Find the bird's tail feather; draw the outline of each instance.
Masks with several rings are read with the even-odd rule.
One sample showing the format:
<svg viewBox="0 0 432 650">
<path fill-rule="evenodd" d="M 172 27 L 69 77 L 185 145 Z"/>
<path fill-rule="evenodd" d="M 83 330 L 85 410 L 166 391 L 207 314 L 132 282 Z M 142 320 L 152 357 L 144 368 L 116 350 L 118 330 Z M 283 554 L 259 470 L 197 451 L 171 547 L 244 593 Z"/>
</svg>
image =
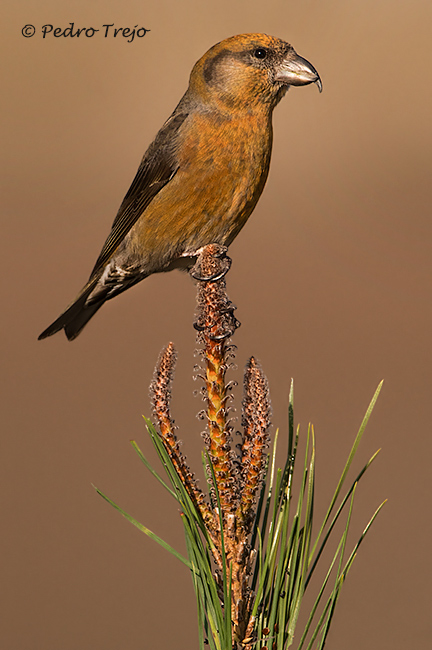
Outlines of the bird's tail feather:
<svg viewBox="0 0 432 650">
<path fill-rule="evenodd" d="M 89 283 L 72 304 L 46 329 L 39 335 L 38 340 L 44 339 L 54 334 L 64 328 L 68 340 L 72 340 L 76 338 L 86 324 L 104 303 L 104 299 L 93 304 L 85 305 L 89 295 L 94 288 L 94 283 Z"/>
</svg>

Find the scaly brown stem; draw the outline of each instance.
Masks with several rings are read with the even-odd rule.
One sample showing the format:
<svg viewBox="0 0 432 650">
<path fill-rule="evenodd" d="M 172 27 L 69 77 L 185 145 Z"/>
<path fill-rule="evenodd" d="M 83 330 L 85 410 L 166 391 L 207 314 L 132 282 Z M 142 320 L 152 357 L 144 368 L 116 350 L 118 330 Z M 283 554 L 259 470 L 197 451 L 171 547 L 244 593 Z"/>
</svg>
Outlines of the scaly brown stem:
<svg viewBox="0 0 432 650">
<path fill-rule="evenodd" d="M 160 433 L 166 449 L 170 456 L 174 466 L 194 504 L 198 507 L 210 533 L 214 535 L 216 531 L 214 524 L 214 518 L 202 492 L 198 487 L 196 478 L 186 462 L 186 458 L 179 449 L 179 442 L 174 432 L 175 428 L 170 412 L 171 388 L 176 358 L 176 354 L 173 344 L 169 343 L 167 347 L 162 350 L 155 369 L 154 378 L 150 386 L 150 393 L 152 400 L 154 414 L 158 422 Z"/>
<path fill-rule="evenodd" d="M 222 510 L 224 525 L 228 514 L 235 512 L 238 499 L 237 484 L 234 476 L 236 471 L 231 452 L 231 430 L 227 418 L 227 401 L 229 397 L 225 380 L 228 353 L 230 348 L 229 339 L 239 325 L 233 314 L 234 307 L 227 297 L 224 276 L 230 265 L 226 256 L 226 249 L 216 244 L 211 244 L 203 248 L 191 273 L 198 282 L 198 310 L 195 328 L 199 331 L 198 340 L 204 347 L 202 354 L 205 365 L 205 374 L 204 378 L 206 391 L 208 430 L 205 441 L 213 467 Z"/>
</svg>

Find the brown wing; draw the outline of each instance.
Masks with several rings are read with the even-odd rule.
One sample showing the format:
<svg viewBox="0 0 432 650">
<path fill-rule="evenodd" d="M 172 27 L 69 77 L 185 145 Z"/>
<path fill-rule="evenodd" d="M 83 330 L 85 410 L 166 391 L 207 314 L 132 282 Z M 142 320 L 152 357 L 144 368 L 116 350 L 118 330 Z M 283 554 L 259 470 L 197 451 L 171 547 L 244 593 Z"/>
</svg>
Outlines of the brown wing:
<svg viewBox="0 0 432 650">
<path fill-rule="evenodd" d="M 161 129 L 145 154 L 134 179 L 124 199 L 114 220 L 112 229 L 103 247 L 90 276 L 90 280 L 97 275 L 109 260 L 126 235 L 131 229 L 157 194 L 173 177 L 179 168 L 174 151 L 174 142 L 179 129 L 187 117 L 188 113 L 178 113 L 174 112 Z"/>
<path fill-rule="evenodd" d="M 176 134 L 188 115 L 188 111 L 179 112 L 177 108 L 161 129 L 145 154 L 135 177 L 121 205 L 113 223 L 112 229 L 103 247 L 88 281 L 72 304 L 39 336 L 39 340 L 49 336 L 64 328 L 67 337 L 70 341 L 76 337 L 88 321 L 102 305 L 106 298 L 102 299 L 94 304 L 88 304 L 88 298 L 97 284 L 102 270 L 126 235 L 143 213 L 146 208 L 161 189 L 173 178 L 179 167 L 175 154 Z"/>
</svg>

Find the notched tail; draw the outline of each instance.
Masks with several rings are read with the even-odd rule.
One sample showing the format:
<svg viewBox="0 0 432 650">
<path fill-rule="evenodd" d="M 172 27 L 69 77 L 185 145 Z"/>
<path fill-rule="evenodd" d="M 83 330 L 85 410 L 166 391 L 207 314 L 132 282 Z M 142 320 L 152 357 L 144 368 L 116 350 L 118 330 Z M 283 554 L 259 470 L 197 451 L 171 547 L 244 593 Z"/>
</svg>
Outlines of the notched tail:
<svg viewBox="0 0 432 650">
<path fill-rule="evenodd" d="M 100 301 L 92 304 L 86 304 L 88 297 L 94 288 L 93 282 L 90 286 L 87 286 L 70 307 L 46 329 L 39 335 L 38 340 L 44 339 L 64 329 L 66 336 L 69 340 L 75 339 L 87 323 L 93 316 L 100 307 L 104 304 L 105 300 Z"/>
</svg>

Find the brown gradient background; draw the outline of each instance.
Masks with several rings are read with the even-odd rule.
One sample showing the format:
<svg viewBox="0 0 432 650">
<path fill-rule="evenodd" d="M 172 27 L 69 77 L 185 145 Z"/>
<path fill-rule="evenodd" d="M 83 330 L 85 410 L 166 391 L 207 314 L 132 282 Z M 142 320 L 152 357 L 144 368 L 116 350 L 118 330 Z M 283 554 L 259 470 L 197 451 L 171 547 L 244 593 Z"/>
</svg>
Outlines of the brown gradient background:
<svg viewBox="0 0 432 650">
<path fill-rule="evenodd" d="M 242 325 L 235 338 L 240 370 L 251 353 L 261 360 L 271 385 L 275 424 L 285 432 L 289 378 L 295 377 L 296 418 L 305 433 L 309 420 L 316 426 L 318 462 L 317 515 L 322 516 L 364 412 L 380 379 L 386 383 L 359 451 L 358 468 L 380 447 L 382 451 L 357 493 L 351 545 L 378 504 L 388 496 L 388 502 L 365 541 L 345 585 L 327 646 L 333 650 L 376 648 L 387 650 L 427 647 L 431 637 L 430 491 L 431 317 L 431 4 L 425 0 L 232 1 L 64 2 L 10 3 L 2 20 L 2 97 L 4 122 L 2 224 L 2 420 L 1 649 L 108 650 L 197 647 L 195 602 L 190 576 L 183 566 L 125 521 L 93 492 L 92 482 L 169 542 L 184 552 L 183 533 L 176 506 L 144 468 L 128 444 L 133 437 L 154 460 L 140 415 L 149 413 L 148 387 L 159 350 L 172 339 L 180 352 L 172 405 L 189 461 L 199 470 L 202 424 L 194 417 L 201 406 L 192 377 L 195 336 L 192 327 L 195 289 L 187 276 L 175 273 L 153 277 L 104 307 L 74 344 L 60 335 L 38 344 L 35 337 L 65 308 L 85 281 L 146 147 L 184 92 L 192 64 L 214 43 L 235 33 L 261 31 L 284 37 L 319 69 L 325 88 L 321 96 L 315 87 L 292 89 L 275 112 L 275 142 L 270 177 L 260 204 L 231 250 L 233 265 L 227 285 Z M 92 39 L 22 38 L 24 24 L 66 26 L 71 20 L 78 26 L 144 26 L 152 32 L 131 44 L 98 34 Z"/>
</svg>

